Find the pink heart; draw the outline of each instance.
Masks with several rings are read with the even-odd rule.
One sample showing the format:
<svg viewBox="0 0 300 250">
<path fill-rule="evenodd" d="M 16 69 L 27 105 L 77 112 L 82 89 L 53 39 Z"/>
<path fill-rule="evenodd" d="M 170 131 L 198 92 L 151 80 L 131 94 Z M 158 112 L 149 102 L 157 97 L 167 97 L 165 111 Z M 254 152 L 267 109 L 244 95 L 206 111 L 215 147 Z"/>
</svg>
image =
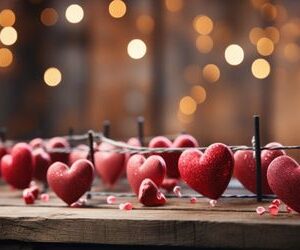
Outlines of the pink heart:
<svg viewBox="0 0 300 250">
<path fill-rule="evenodd" d="M 17 143 L 12 149 L 11 153 L 4 156 L 1 160 L 1 170 L 3 179 L 9 184 L 15 188 L 19 189 L 23 189 L 28 187 L 32 178 L 33 170 L 33 165 L 32 154 L 31 149 L 29 145 L 25 143 Z"/>
<path fill-rule="evenodd" d="M 163 193 L 161 193 L 161 192 L 153 181 L 147 178 L 148 179 L 144 179 L 141 184 L 139 190 L 138 198 L 139 202 L 146 206 L 160 206 L 165 204 L 166 203 L 166 199 Z"/>
<path fill-rule="evenodd" d="M 223 193 L 227 187 L 231 178 L 233 169 L 234 163 L 233 155 L 231 151 L 226 145 L 220 143 L 216 143 L 209 146 L 204 153 L 196 149 L 190 149 L 183 152 L 179 159 L 179 169 L 181 177 L 189 186 L 201 194 L 212 199 L 218 199 Z"/>
<path fill-rule="evenodd" d="M 104 142 L 99 145 L 99 150 L 103 150 L 103 152 L 100 151 L 95 153 L 95 165 L 97 172 L 103 181 L 105 183 L 110 186 L 113 186 L 117 181 L 122 173 L 123 170 L 125 166 L 124 161 L 125 163 L 125 155 L 120 153 L 114 152 L 104 152 L 114 150 L 118 149 L 114 146 L 110 144 Z"/>
<path fill-rule="evenodd" d="M 300 167 L 295 160 L 288 156 L 284 155 L 277 158 L 272 161 L 267 171 L 267 179 L 270 186 L 272 190 L 278 197 L 280 199 L 286 204 L 294 210 L 300 213 Z"/>
<path fill-rule="evenodd" d="M 91 162 L 87 160 L 82 159 L 75 162 L 70 168 L 65 164 L 61 162 L 56 162 L 51 165 L 48 170 L 47 175 L 47 179 L 48 183 L 51 188 L 56 194 L 56 195 L 69 205 L 75 202 L 86 192 L 90 189 L 94 176 L 94 170 L 93 166 Z"/>
<path fill-rule="evenodd" d="M 234 171 L 234 175 L 247 189 L 253 193 L 256 193 L 256 162 L 253 156 L 253 151 L 246 150 L 237 151 L 234 155 L 235 162 Z M 273 193 L 268 184 L 267 177 L 267 172 L 269 165 L 275 158 L 285 154 L 284 150 L 262 150 L 261 155 L 261 162 L 262 184 L 262 194 L 271 194 Z M 273 142 L 266 145 L 266 147 L 279 147 L 283 145 Z"/>
<path fill-rule="evenodd" d="M 140 186 L 143 180 L 147 178 L 151 179 L 155 184 L 159 187 L 163 181 L 164 178 L 166 173 L 166 166 L 165 162 L 162 157 L 158 156 L 151 156 L 146 159 L 143 155 L 137 154 L 132 156 L 131 156 L 127 164 L 127 175 L 128 181 L 133 191 L 137 194 L 138 194 Z"/>
<path fill-rule="evenodd" d="M 167 138 L 162 136 L 155 137 L 150 141 L 149 146 L 151 148 L 181 148 L 188 147 L 186 148 L 194 147 L 198 147 L 198 143 L 196 139 L 190 135 L 186 134 L 181 134 L 183 135 L 180 135 L 175 139 L 173 143 Z M 178 160 L 182 152 L 174 152 L 170 153 L 158 153 L 153 155 L 160 155 L 165 160 L 167 168 L 167 176 L 171 178 L 179 178 L 180 174 L 178 170 Z"/>
</svg>

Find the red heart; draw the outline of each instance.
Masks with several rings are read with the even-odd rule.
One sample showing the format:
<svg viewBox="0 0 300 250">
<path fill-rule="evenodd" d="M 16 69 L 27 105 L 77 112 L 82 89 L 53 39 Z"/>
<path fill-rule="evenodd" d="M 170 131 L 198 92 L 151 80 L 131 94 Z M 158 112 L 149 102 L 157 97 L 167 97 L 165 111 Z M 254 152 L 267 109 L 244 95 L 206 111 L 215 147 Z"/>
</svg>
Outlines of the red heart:
<svg viewBox="0 0 300 250">
<path fill-rule="evenodd" d="M 195 190 L 203 195 L 208 197 L 212 199 L 218 199 L 223 193 L 228 185 L 231 178 L 233 169 L 234 163 L 233 155 L 231 151 L 226 145 L 220 143 L 216 143 L 209 146 L 206 150 L 204 154 L 200 151 L 195 149 L 190 149 L 183 152 L 179 159 L 179 169 L 181 177 L 189 186 Z"/>
<path fill-rule="evenodd" d="M 1 142 L 0 145 L 0 163 L 2 158 L 2 157 L 8 153 L 6 148 Z M 1 175 L 1 166 L 0 168 L 0 177 Z"/>
<path fill-rule="evenodd" d="M 93 180 L 94 174 L 94 170 L 93 166 L 91 162 L 87 160 L 82 159 L 75 162 L 70 168 L 65 164 L 61 162 L 57 162 L 52 164 L 49 168 L 47 174 L 47 179 L 48 183 L 51 188 L 56 194 L 56 195 L 69 205 L 75 202 L 86 192 L 90 189 Z"/>
<path fill-rule="evenodd" d="M 272 161 L 267 171 L 267 179 L 270 186 L 272 190 L 278 197 L 280 199 L 286 204 L 294 210 L 300 213 L 300 167 L 295 160 L 288 156 L 284 155 L 277 158 Z"/>
<path fill-rule="evenodd" d="M 69 164 L 73 164 L 76 161 L 80 159 L 87 159 L 89 152 L 89 147 L 87 145 L 81 144 L 77 146 L 76 147 L 70 154 L 69 157 Z"/>
<path fill-rule="evenodd" d="M 253 151 L 247 150 L 237 151 L 234 155 L 235 162 L 234 171 L 234 175 L 244 186 L 246 188 L 253 193 L 256 193 L 256 162 L 253 156 Z M 273 193 L 268 184 L 267 177 L 267 170 L 270 164 L 275 158 L 285 154 L 285 152 L 281 150 L 262 150 L 261 155 L 261 162 L 262 184 L 262 194 L 271 194 Z M 279 147 L 283 145 L 273 142 L 266 145 L 266 147 Z"/>
<path fill-rule="evenodd" d="M 109 184 L 107 185 L 112 186 L 116 183 L 120 176 L 125 166 L 124 161 L 125 163 L 125 155 L 120 153 L 114 152 L 104 152 L 106 151 L 110 151 L 118 149 L 114 146 L 110 144 L 104 142 L 100 144 L 99 149 L 100 151 L 95 153 L 95 165 L 97 172 L 102 179 L 104 183 Z"/>
<path fill-rule="evenodd" d="M 165 204 L 166 203 L 166 199 L 163 193 L 159 190 L 157 186 L 152 180 L 147 178 L 148 179 L 144 179 L 141 184 L 139 190 L 138 198 L 139 202 L 146 206 L 160 206 Z"/>
<path fill-rule="evenodd" d="M 163 181 L 164 178 L 166 173 L 166 166 L 165 162 L 162 157 L 154 155 L 155 156 L 151 156 L 146 159 L 143 155 L 137 154 L 132 156 L 131 156 L 127 164 L 127 175 L 128 181 L 133 191 L 137 194 L 138 194 L 140 185 L 144 179 L 148 178 L 150 179 L 159 187 Z"/>
<path fill-rule="evenodd" d="M 65 138 L 59 137 L 55 137 L 51 139 L 50 139 L 48 143 L 47 144 L 47 149 L 49 149 L 51 159 L 52 163 L 54 163 L 58 161 L 63 163 L 68 164 L 69 157 L 69 153 L 65 152 L 50 152 L 52 148 L 53 150 L 58 149 L 67 149 L 70 147 L 68 142 Z"/>
<path fill-rule="evenodd" d="M 155 137 L 150 141 L 149 146 L 151 148 L 177 148 L 188 147 L 186 148 L 193 147 L 198 147 L 198 143 L 196 139 L 190 135 L 186 134 L 181 134 L 183 135 L 180 135 L 175 139 L 173 143 L 167 138 L 162 136 Z M 156 155 L 160 155 L 165 160 L 167 168 L 167 176 L 171 178 L 179 178 L 180 174 L 178 170 L 178 160 L 181 154 L 181 152 L 173 152 L 171 153 L 167 153 L 153 154 Z"/>
<path fill-rule="evenodd" d="M 19 189 L 23 189 L 28 187 L 32 178 L 33 170 L 33 165 L 31 149 L 29 145 L 25 143 L 17 143 L 12 149 L 11 154 L 6 154 L 1 160 L 1 170 L 3 178 L 6 182 L 15 188 Z"/>
<path fill-rule="evenodd" d="M 51 164 L 51 159 L 48 153 L 47 153 L 41 148 L 37 148 L 32 151 L 33 160 L 33 177 L 38 180 L 44 182 L 46 182 L 47 178 L 47 171 L 49 167 Z"/>
</svg>

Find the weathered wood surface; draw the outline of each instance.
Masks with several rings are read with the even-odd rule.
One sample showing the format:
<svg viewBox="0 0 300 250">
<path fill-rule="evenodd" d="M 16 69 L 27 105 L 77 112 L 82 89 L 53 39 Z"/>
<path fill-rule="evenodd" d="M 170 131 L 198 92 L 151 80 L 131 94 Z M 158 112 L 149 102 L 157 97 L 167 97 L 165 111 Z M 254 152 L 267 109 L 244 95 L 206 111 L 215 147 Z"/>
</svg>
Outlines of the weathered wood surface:
<svg viewBox="0 0 300 250">
<path fill-rule="evenodd" d="M 107 205 L 104 197 L 98 197 L 89 202 L 90 208 L 69 208 L 52 194 L 50 201 L 46 203 L 38 200 L 35 205 L 24 205 L 20 192 L 0 190 L 0 240 L 15 240 L 29 242 L 91 243 L 106 244 L 141 245 L 156 245 L 241 248 L 300 249 L 300 217 L 297 213 L 288 214 L 282 211 L 276 218 L 267 214 L 260 216 L 255 213 L 255 209 L 258 205 L 254 199 L 224 199 L 219 201 L 216 207 L 210 207 L 206 199 L 199 199 L 196 204 L 191 204 L 189 199 L 181 199 L 175 198 L 169 199 L 166 206 L 153 208 L 145 207 L 138 203 L 135 198 L 118 198 L 116 205 Z M 118 203 L 129 201 L 133 203 L 135 209 L 131 211 L 122 211 L 118 209 Z M 266 208 L 270 203 L 262 203 Z"/>
</svg>

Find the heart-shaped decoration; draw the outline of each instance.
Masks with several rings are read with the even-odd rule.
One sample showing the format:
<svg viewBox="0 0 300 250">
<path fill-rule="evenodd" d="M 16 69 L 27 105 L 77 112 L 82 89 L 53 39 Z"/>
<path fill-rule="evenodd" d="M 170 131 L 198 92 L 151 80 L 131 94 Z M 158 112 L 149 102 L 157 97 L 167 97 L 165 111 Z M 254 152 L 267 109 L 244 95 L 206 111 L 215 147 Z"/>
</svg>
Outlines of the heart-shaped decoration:
<svg viewBox="0 0 300 250">
<path fill-rule="evenodd" d="M 166 199 L 163 193 L 161 192 L 153 181 L 147 178 L 148 179 L 143 180 L 140 186 L 139 191 L 138 198 L 139 202 L 146 206 L 160 206 L 165 204 L 166 203 Z"/>
<path fill-rule="evenodd" d="M 51 139 L 50 139 L 47 144 L 47 149 L 49 149 L 49 151 L 57 149 L 69 149 L 70 147 L 69 143 L 68 142 L 65 138 L 61 137 L 55 137 Z M 58 161 L 63 163 L 68 164 L 69 157 L 69 153 L 65 152 L 51 152 L 49 154 L 51 158 L 52 163 L 54 163 Z"/>
<path fill-rule="evenodd" d="M 253 155 L 253 151 L 247 150 L 240 150 L 242 151 L 237 151 L 234 155 L 235 164 L 234 169 L 234 175 L 243 185 L 247 189 L 253 193 L 256 193 L 256 161 Z M 261 155 L 261 163 L 262 185 L 262 194 L 273 194 L 272 190 L 271 190 L 267 180 L 267 171 L 270 163 L 276 158 L 285 154 L 284 150 L 262 150 Z M 278 147 L 282 146 L 281 144 L 274 142 L 266 145 L 266 147 Z"/>
<path fill-rule="evenodd" d="M 150 142 L 149 145 L 150 148 L 183 148 L 198 147 L 198 143 L 196 139 L 190 135 L 186 134 L 181 134 L 183 135 L 179 135 L 172 143 L 168 138 L 161 136 L 154 137 Z M 165 160 L 167 168 L 167 176 L 171 178 L 179 178 L 180 174 L 178 170 L 178 160 L 182 152 L 174 152 L 170 153 L 166 153 L 154 154 L 155 155 L 159 155 Z"/>
<path fill-rule="evenodd" d="M 56 194 L 56 195 L 69 205 L 75 202 L 86 192 L 90 189 L 94 176 L 94 170 L 93 166 L 91 162 L 87 160 L 82 159 L 75 162 L 70 168 L 65 164 L 61 162 L 56 162 L 51 165 L 48 170 L 47 175 L 47 179 L 48 183 L 51 188 Z"/>
<path fill-rule="evenodd" d="M 116 147 L 110 144 L 104 142 L 99 145 L 99 152 L 96 152 L 94 156 L 95 160 L 95 164 L 96 170 L 98 174 L 101 178 L 105 184 L 109 185 L 111 187 L 115 184 L 124 170 L 125 164 L 124 165 L 125 159 L 125 155 L 120 153 L 114 152 L 109 152 L 117 149 Z"/>
<path fill-rule="evenodd" d="M 9 184 L 15 188 L 20 189 L 24 189 L 28 187 L 32 178 L 33 170 L 33 165 L 32 154 L 31 149 L 29 145 L 25 143 L 17 143 L 12 149 L 11 153 L 4 156 L 1 160 L 1 171 L 3 179 Z"/>
<path fill-rule="evenodd" d="M 127 175 L 128 181 L 133 191 L 137 194 L 139 193 L 139 189 L 141 184 L 144 179 L 149 178 L 159 187 L 163 181 L 166 174 L 166 166 L 165 162 L 162 157 L 154 155 L 147 158 L 147 160 L 143 155 L 138 154 L 131 156 L 127 164 Z"/>
<path fill-rule="evenodd" d="M 286 204 L 294 210 L 300 213 L 300 166 L 295 160 L 288 156 L 284 155 L 279 157 L 275 159 L 271 162 L 267 171 L 267 178 L 269 185 L 272 190 L 278 197 L 280 199 Z"/>
<path fill-rule="evenodd" d="M 89 152 L 89 147 L 87 145 L 81 144 L 75 147 L 69 155 L 69 164 L 73 164 L 75 162 L 80 159 L 87 159 Z"/>
<path fill-rule="evenodd" d="M 32 153 L 33 159 L 33 177 L 37 180 L 44 182 L 48 181 L 47 180 L 47 173 L 48 169 L 51 164 L 51 159 L 48 153 L 43 150 L 45 149 L 39 148 L 35 148 Z"/>
<path fill-rule="evenodd" d="M 223 193 L 227 187 L 231 178 L 233 170 L 234 164 L 234 160 L 233 155 L 230 149 L 225 145 L 221 143 L 216 143 L 209 146 L 204 153 L 196 149 L 189 149 L 183 152 L 179 159 L 179 169 L 181 177 L 188 185 L 196 191 L 205 196 L 212 199 L 218 199 Z"/>
</svg>

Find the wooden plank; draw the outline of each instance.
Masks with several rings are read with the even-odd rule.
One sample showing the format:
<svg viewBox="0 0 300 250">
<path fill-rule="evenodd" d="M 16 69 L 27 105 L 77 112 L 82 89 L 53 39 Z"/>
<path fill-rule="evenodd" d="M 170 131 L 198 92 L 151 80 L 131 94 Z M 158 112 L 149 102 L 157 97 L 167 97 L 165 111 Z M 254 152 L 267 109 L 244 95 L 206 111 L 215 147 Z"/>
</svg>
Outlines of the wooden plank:
<svg viewBox="0 0 300 250">
<path fill-rule="evenodd" d="M 89 208 L 69 208 L 52 194 L 50 202 L 44 203 L 38 200 L 35 205 L 24 205 L 19 192 L 13 192 L 1 191 L 0 196 L 0 240 L 15 240 L 27 242 L 78 243 L 109 244 L 136 245 L 156 245 L 237 248 L 282 249 L 297 249 L 300 244 L 300 218 L 298 214 L 281 213 L 275 217 L 268 215 L 259 216 L 254 212 L 257 205 L 255 199 L 224 199 L 218 202 L 217 207 L 211 208 L 206 199 L 199 199 L 196 204 L 191 204 L 188 199 L 181 199 L 175 198 L 169 199 L 166 206 L 153 208 L 145 207 L 138 203 L 136 198 L 118 198 L 118 203 L 126 201 L 132 202 L 135 209 L 131 211 L 122 211 L 118 209 L 118 205 L 105 205 L 105 197 L 98 197 L 92 200 Z M 270 203 L 262 203 L 266 207 Z"/>
</svg>

